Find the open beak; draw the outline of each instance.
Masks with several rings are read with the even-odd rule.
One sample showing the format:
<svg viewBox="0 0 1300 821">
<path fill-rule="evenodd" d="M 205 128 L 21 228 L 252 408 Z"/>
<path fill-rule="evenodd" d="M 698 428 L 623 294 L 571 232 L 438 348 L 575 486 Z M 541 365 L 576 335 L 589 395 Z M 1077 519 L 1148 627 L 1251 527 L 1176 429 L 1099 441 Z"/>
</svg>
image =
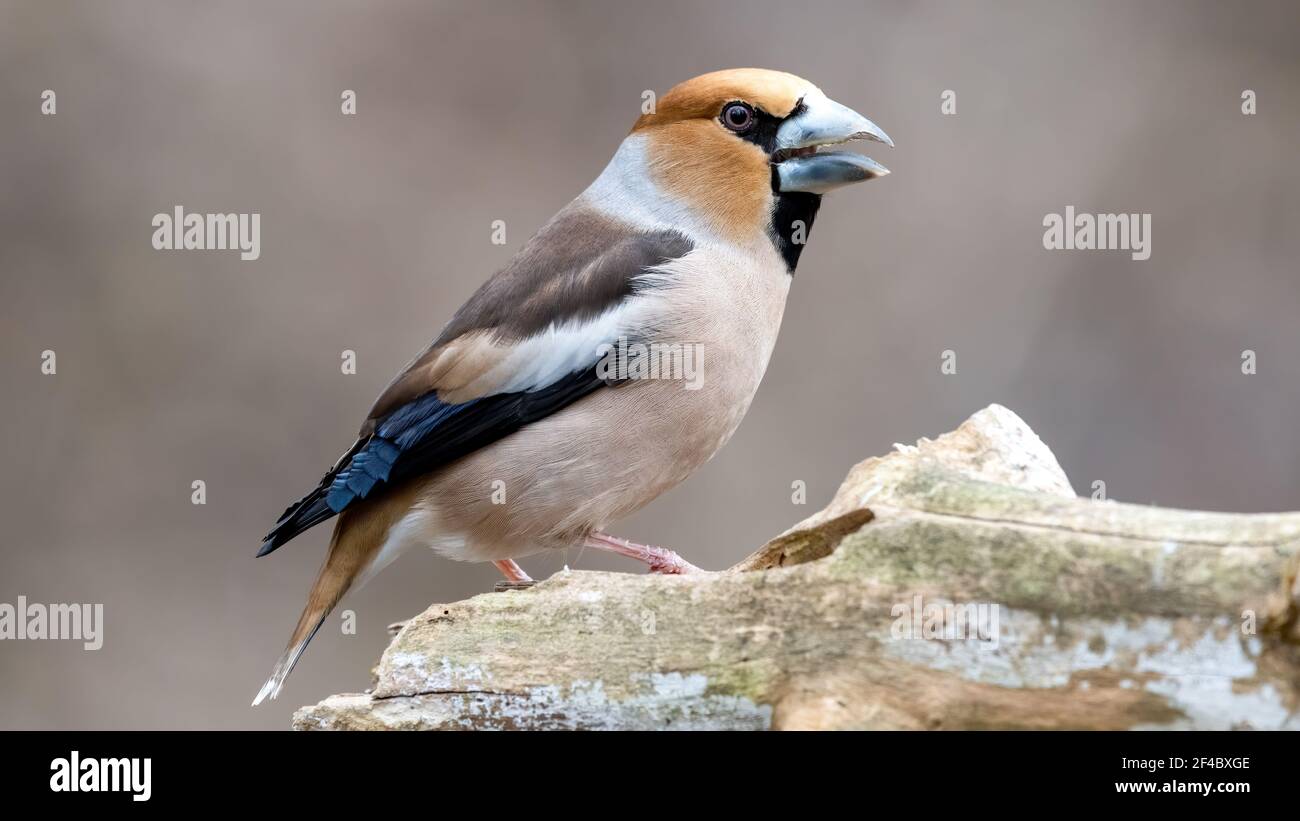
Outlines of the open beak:
<svg viewBox="0 0 1300 821">
<path fill-rule="evenodd" d="M 800 192 L 823 194 L 840 187 L 890 174 L 888 169 L 866 156 L 848 151 L 818 151 L 821 146 L 838 144 L 856 140 L 874 140 L 893 147 L 893 142 L 885 132 L 865 117 L 817 92 L 804 96 L 802 111 L 785 120 L 778 129 L 773 157 L 780 192 Z"/>
</svg>

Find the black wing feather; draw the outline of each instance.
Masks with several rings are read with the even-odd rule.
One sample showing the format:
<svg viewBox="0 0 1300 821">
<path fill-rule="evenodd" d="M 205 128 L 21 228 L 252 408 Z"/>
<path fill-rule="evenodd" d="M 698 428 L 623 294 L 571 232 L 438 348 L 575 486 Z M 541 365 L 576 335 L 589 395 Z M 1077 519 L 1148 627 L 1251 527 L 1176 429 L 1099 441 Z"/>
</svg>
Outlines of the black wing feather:
<svg viewBox="0 0 1300 821">
<path fill-rule="evenodd" d="M 364 497 L 431 471 L 498 440 L 561 409 L 605 385 L 594 367 L 571 374 L 543 389 L 494 395 L 459 404 L 442 403 L 434 392 L 423 395 L 391 412 L 377 423 L 374 434 L 357 441 L 324 477 L 313 491 L 286 509 L 263 543 L 257 555 L 263 557 L 311 527 L 329 519 Z"/>
</svg>

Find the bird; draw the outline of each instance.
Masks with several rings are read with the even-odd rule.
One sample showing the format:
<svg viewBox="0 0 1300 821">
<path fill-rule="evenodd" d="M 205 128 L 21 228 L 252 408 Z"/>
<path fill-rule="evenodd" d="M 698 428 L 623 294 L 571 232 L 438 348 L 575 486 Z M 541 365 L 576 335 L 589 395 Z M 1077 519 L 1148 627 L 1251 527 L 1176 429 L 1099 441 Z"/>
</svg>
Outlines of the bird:
<svg viewBox="0 0 1300 821">
<path fill-rule="evenodd" d="M 824 193 L 886 175 L 890 171 L 864 154 L 825 148 L 862 139 L 894 145 L 877 125 L 794 74 L 755 67 L 714 71 L 678 84 L 645 108 L 596 180 L 551 219 L 456 311 L 428 347 L 408 363 L 374 401 L 354 441 L 312 490 L 284 511 L 256 554 L 263 557 L 317 524 L 337 516 L 327 555 L 285 651 L 252 704 L 276 697 L 316 631 L 339 601 L 413 546 L 429 548 L 448 559 L 493 563 L 510 581 L 530 580 L 515 559 L 551 550 L 585 547 L 633 558 L 666 575 L 700 571 L 672 550 L 612 537 L 606 529 L 686 479 L 730 440 L 752 402 L 774 347 L 792 278 Z M 659 350 L 680 367 L 689 351 L 699 372 L 691 382 L 680 377 L 685 368 L 626 367 L 637 354 Z"/>
</svg>

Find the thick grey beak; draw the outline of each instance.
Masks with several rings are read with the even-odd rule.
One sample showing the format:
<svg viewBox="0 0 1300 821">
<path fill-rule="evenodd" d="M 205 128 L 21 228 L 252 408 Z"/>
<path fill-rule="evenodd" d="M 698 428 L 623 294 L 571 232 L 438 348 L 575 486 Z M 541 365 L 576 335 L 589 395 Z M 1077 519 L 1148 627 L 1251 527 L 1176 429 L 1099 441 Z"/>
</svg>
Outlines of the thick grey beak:
<svg viewBox="0 0 1300 821">
<path fill-rule="evenodd" d="M 874 140 L 892 147 L 894 143 L 885 132 L 865 117 L 817 92 L 811 92 L 803 98 L 804 111 L 786 120 L 777 131 L 774 158 L 780 191 L 822 194 L 840 187 L 889 174 L 889 170 L 869 157 L 847 151 L 817 151 L 817 147 L 857 140 Z"/>
<path fill-rule="evenodd" d="M 888 175 L 890 171 L 869 157 L 851 152 L 823 152 L 785 160 L 777 165 L 780 192 L 802 192 L 822 194 L 846 185 Z"/>
</svg>

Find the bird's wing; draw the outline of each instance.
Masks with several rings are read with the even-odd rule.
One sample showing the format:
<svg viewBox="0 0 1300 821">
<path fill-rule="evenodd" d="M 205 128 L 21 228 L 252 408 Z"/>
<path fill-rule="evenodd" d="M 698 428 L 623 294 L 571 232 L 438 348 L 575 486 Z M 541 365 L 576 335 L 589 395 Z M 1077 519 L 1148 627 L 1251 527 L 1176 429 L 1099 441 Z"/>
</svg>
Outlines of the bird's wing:
<svg viewBox="0 0 1300 821">
<path fill-rule="evenodd" d="M 359 499 L 372 498 L 403 482 L 472 452 L 561 409 L 606 384 L 596 375 L 599 346 L 616 342 L 643 320 L 632 318 L 645 289 L 654 287 L 644 273 L 690 252 L 693 243 L 674 231 L 639 231 L 589 211 L 565 210 L 532 239 L 507 267 L 488 280 L 457 313 L 429 348 L 405 367 L 376 400 L 354 444 L 325 475 L 316 488 L 288 508 L 265 539 L 258 555 L 266 555 L 307 529 L 336 515 Z"/>
</svg>

